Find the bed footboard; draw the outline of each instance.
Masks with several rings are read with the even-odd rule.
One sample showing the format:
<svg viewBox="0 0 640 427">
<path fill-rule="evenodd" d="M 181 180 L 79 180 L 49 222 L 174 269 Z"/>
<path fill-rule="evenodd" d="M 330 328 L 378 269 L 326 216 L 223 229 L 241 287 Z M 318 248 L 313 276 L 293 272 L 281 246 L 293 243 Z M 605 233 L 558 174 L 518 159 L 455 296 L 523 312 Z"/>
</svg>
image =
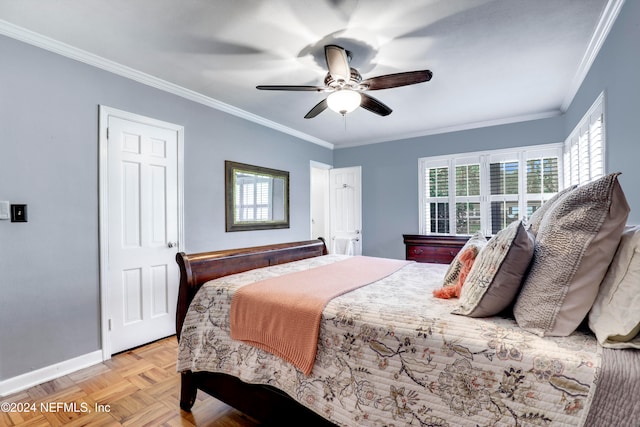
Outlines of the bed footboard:
<svg viewBox="0 0 640 427">
<path fill-rule="evenodd" d="M 176 259 L 180 269 L 180 283 L 176 316 L 176 334 L 179 339 L 188 308 L 200 287 L 209 280 L 258 268 L 320 256 L 328 254 L 324 239 L 313 240 L 222 251 L 192 254 L 178 253 Z M 290 419 L 303 420 L 304 426 L 334 426 L 332 424 L 273 387 L 245 383 L 234 377 L 223 374 L 204 372 L 188 372 L 181 372 L 180 407 L 186 411 L 190 411 L 195 402 L 198 389 L 203 391 L 254 418 L 268 424 L 278 425 L 283 420 Z"/>
</svg>

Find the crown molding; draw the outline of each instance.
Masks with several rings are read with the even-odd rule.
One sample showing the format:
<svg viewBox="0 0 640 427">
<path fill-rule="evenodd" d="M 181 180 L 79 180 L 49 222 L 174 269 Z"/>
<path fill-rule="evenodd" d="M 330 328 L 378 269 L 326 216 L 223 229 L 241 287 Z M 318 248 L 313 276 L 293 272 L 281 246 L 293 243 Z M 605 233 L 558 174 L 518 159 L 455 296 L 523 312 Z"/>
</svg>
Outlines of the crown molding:
<svg viewBox="0 0 640 427">
<path fill-rule="evenodd" d="M 207 96 L 140 71 L 123 65 L 32 31 L 15 25 L 0 19 L 0 34 L 98 68 L 178 96 L 278 131 L 329 149 L 334 149 L 334 144 L 288 127 Z"/>
<path fill-rule="evenodd" d="M 561 116 L 563 112 L 559 110 L 551 110 L 538 113 L 516 116 L 505 118 L 475 122 L 439 128 L 435 128 L 430 130 L 403 134 L 396 137 L 392 141 L 387 138 L 382 138 L 378 140 L 368 140 L 365 142 L 357 142 L 340 144 L 336 149 L 350 148 L 358 146 L 389 142 L 408 141 L 415 138 L 423 137 L 440 134 L 470 130 L 502 125 L 524 122 Z"/>
<path fill-rule="evenodd" d="M 606 5 L 601 15 L 593 35 L 589 43 L 567 93 L 562 103 L 560 108 L 563 113 L 566 112 L 577 93 L 588 73 L 610 31 L 620 12 L 625 0 L 609 0 Z"/>
</svg>

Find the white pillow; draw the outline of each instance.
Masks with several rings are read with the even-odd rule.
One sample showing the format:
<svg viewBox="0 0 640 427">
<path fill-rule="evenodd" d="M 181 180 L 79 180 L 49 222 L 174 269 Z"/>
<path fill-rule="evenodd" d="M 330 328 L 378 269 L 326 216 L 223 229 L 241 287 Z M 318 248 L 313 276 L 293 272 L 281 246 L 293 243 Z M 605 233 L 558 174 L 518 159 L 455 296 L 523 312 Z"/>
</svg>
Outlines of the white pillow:
<svg viewBox="0 0 640 427">
<path fill-rule="evenodd" d="M 636 335 L 640 329 L 640 226 L 632 226 L 625 229 L 616 253 L 601 285 L 595 302 L 589 314 L 589 325 L 602 346 L 614 348 L 640 348 L 640 337 Z"/>
</svg>

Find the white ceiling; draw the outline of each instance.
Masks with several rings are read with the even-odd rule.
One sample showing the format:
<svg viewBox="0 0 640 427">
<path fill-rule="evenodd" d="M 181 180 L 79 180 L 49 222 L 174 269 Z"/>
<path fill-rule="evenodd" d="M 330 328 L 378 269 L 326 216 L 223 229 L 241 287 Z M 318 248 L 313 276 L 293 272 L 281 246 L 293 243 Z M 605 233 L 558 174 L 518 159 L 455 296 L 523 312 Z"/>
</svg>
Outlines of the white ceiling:
<svg viewBox="0 0 640 427">
<path fill-rule="evenodd" d="M 616 14 L 610 11 L 620 0 L 232 0 L 0 0 L 0 33 L 80 56 L 91 53 L 85 61 L 103 64 L 124 74 L 142 72 L 156 87 L 168 82 L 169 90 L 321 144 L 338 147 L 358 145 L 453 130 L 559 115 L 567 108 Z M 367 93 L 394 109 L 392 114 L 384 118 L 359 108 L 345 119 L 328 109 L 312 120 L 302 117 L 327 94 L 308 92 L 257 91 L 255 85 L 321 85 L 326 71 L 323 54 L 324 44 L 338 44 L 352 52 L 351 64 L 366 78 L 389 73 L 427 69 L 435 74 L 430 82 Z"/>
</svg>

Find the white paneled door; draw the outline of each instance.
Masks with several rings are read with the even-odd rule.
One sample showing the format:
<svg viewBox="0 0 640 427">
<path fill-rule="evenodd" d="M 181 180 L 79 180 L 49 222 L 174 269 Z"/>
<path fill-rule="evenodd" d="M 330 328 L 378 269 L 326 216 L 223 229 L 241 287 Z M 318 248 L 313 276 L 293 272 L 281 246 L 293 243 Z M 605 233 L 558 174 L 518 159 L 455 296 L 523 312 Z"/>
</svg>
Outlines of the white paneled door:
<svg viewBox="0 0 640 427">
<path fill-rule="evenodd" d="M 111 354 L 119 352 L 175 333 L 175 313 L 177 301 L 179 274 L 175 256 L 179 248 L 179 185 L 178 170 L 179 130 L 110 115 L 108 119 L 107 141 L 108 233 L 108 252 L 106 257 L 105 276 L 108 299 L 107 322 Z"/>
<path fill-rule="evenodd" d="M 330 246 L 330 252 L 351 255 L 362 255 L 362 222 L 361 167 L 357 167 L 337 168 L 329 170 L 330 216 L 331 241 L 327 242 Z"/>
</svg>

